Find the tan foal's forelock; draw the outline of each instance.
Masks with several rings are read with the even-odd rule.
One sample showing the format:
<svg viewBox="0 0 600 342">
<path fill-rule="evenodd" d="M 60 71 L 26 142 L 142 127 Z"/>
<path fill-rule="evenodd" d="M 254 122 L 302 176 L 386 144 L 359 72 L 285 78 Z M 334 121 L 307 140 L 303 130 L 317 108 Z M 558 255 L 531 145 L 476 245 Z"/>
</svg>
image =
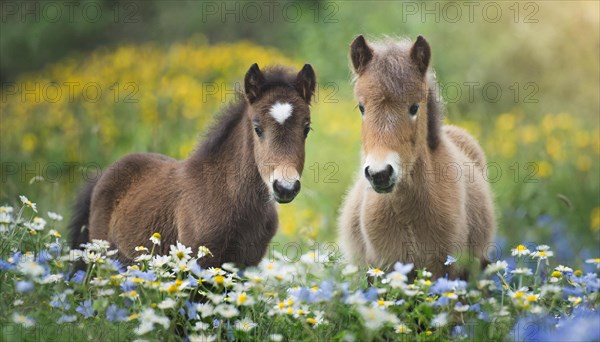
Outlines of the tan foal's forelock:
<svg viewBox="0 0 600 342">
<path fill-rule="evenodd" d="M 428 89 L 427 76 L 420 74 L 416 68 L 405 67 L 401 69 L 395 68 L 389 59 L 380 59 L 376 48 L 373 60 L 367 69 L 355 78 L 355 96 L 360 104 L 364 106 L 364 112 L 362 124 L 362 145 L 364 160 L 363 168 L 368 167 L 377 170 L 383 169 L 387 163 L 394 167 L 394 178 L 397 182 L 403 180 L 411 173 L 412 167 L 419 155 L 423 154 L 427 144 L 427 103 Z M 396 62 L 401 62 L 409 59 L 405 50 L 394 51 L 400 56 Z M 417 114 L 413 116 L 409 114 L 409 108 L 417 103 L 419 107 Z M 399 160 L 397 165 L 388 163 L 389 160 Z M 379 48 L 380 53 L 385 53 L 384 48 Z M 391 72 L 396 69 L 396 73 Z"/>
</svg>

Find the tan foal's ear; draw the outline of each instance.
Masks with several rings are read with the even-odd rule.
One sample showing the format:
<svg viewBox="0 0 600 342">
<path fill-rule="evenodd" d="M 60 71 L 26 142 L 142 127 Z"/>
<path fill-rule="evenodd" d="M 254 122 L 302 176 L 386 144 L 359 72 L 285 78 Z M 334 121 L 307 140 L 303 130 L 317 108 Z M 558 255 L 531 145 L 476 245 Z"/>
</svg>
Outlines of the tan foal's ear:
<svg viewBox="0 0 600 342">
<path fill-rule="evenodd" d="M 419 35 L 416 41 L 412 47 L 410 53 L 411 59 L 417 66 L 422 75 L 426 74 L 429 64 L 431 56 L 431 51 L 430 47 L 428 43 L 423 36 Z"/>
<path fill-rule="evenodd" d="M 249 69 L 245 75 L 244 86 L 245 94 L 247 99 L 250 104 L 254 103 L 261 95 L 261 88 L 265 81 L 264 75 L 255 62 Z"/>
<path fill-rule="evenodd" d="M 350 55 L 353 65 L 354 69 L 357 74 L 361 74 L 365 69 L 368 64 L 371 60 L 373 56 L 373 51 L 371 47 L 367 43 L 363 35 L 359 35 L 359 36 L 355 38 L 351 45 L 350 50 Z"/>
</svg>

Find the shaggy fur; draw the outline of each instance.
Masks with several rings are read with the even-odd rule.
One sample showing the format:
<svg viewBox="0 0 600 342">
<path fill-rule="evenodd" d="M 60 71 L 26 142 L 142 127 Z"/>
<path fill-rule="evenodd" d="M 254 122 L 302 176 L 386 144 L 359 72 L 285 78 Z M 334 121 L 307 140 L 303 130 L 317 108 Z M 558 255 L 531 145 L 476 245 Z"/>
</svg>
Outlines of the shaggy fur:
<svg viewBox="0 0 600 342">
<path fill-rule="evenodd" d="M 436 91 L 435 76 L 428 68 L 431 51 L 428 43 L 420 36 L 414 44 L 407 40 L 388 39 L 368 44 L 361 35 L 353 42 L 350 53 L 355 73 L 355 96 L 364 108 L 362 135 L 363 164 L 366 156 L 380 156 L 396 153 L 400 160 L 399 175 L 390 193 L 376 193 L 362 171 L 350 190 L 343 205 L 339 219 L 340 247 L 350 262 L 386 268 L 397 262 L 414 263 L 417 268 L 425 267 L 437 277 L 447 275 L 457 277 L 460 271 L 457 266 L 445 267 L 444 262 L 448 254 L 469 261 L 475 257 L 485 261 L 485 252 L 493 237 L 495 226 L 492 193 L 482 174 L 486 162 L 484 153 L 474 138 L 461 128 L 442 124 L 442 106 Z M 409 107 L 419 104 L 419 113 L 413 117 L 409 114 Z"/>
<path fill-rule="evenodd" d="M 306 129 L 310 122 L 309 104 L 315 88 L 315 75 L 309 64 L 298 73 L 279 67 L 268 69 L 263 73 L 255 63 L 245 77 L 245 97 L 225 109 L 202 143 L 187 159 L 179 161 L 166 156 L 152 153 L 130 154 L 106 169 L 95 185 L 88 185 L 80 195 L 72 221 L 73 247 L 77 248 L 89 238 L 106 240 L 119 250 L 118 258 L 128 264 L 136 255 L 133 248 L 140 245 L 152 248 L 149 238 L 155 231 L 161 234 L 162 242 L 155 251 L 166 255 L 170 245 L 180 242 L 196 251 L 199 246 L 207 246 L 215 256 L 203 258 L 200 262 L 203 267 L 218 266 L 225 262 L 232 262 L 241 266 L 257 264 L 265 254 L 267 246 L 277 229 L 278 221 L 272 186 L 273 170 L 285 165 L 301 173 L 303 169 Z M 281 126 L 268 113 L 272 105 L 278 102 L 290 103 L 294 107 L 293 115 Z M 259 124 L 263 134 L 259 137 L 255 130 Z M 88 226 L 88 230 L 81 230 L 82 226 Z"/>
</svg>

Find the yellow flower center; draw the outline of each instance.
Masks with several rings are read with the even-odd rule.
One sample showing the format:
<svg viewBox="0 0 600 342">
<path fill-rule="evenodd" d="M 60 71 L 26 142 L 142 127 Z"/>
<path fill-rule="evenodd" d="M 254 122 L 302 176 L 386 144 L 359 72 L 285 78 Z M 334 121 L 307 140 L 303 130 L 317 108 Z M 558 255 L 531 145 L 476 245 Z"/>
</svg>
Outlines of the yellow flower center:
<svg viewBox="0 0 600 342">
<path fill-rule="evenodd" d="M 214 277 L 214 281 L 215 283 L 220 285 L 224 283 L 224 276 L 220 275 L 218 275 Z"/>
<path fill-rule="evenodd" d="M 513 297 L 516 298 L 523 298 L 525 295 L 526 294 L 520 291 L 518 291 L 514 293 Z"/>
<path fill-rule="evenodd" d="M 152 238 L 160 240 L 161 239 L 161 235 L 157 232 L 155 232 L 152 236 Z"/>
<path fill-rule="evenodd" d="M 245 293 L 241 293 L 238 297 L 238 304 L 244 304 L 247 300 L 248 297 L 247 296 Z"/>
<path fill-rule="evenodd" d="M 172 293 L 176 293 L 178 290 L 178 286 L 176 285 L 172 285 L 168 287 L 167 292 Z"/>
<path fill-rule="evenodd" d="M 536 296 L 538 295 L 530 295 L 526 297 L 526 300 L 530 302 L 532 302 L 536 301 L 538 297 Z"/>
<path fill-rule="evenodd" d="M 385 305 L 385 301 L 381 299 L 380 300 L 379 299 L 377 303 L 379 306 L 383 306 Z"/>
<path fill-rule="evenodd" d="M 575 270 L 574 273 L 575 276 L 580 276 L 584 273 L 580 270 Z"/>
<path fill-rule="evenodd" d="M 558 278 L 562 277 L 562 273 L 559 271 L 553 271 L 551 275 L 551 277 L 555 277 Z"/>
<path fill-rule="evenodd" d="M 317 323 L 317 320 L 314 318 L 310 317 L 306 320 L 309 324 L 313 324 L 313 325 Z"/>
<path fill-rule="evenodd" d="M 176 253 L 177 258 L 179 259 L 183 259 L 183 258 L 185 254 L 181 251 L 180 251 Z"/>
<path fill-rule="evenodd" d="M 516 248 L 517 251 L 525 251 L 526 249 L 527 248 L 523 245 L 518 245 Z"/>
</svg>

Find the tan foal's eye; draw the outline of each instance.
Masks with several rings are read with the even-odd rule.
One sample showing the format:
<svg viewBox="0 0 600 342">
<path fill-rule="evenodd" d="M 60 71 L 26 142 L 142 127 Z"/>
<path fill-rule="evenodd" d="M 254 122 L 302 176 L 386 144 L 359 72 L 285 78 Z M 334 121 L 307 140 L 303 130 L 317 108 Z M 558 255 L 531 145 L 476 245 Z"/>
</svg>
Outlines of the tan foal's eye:
<svg viewBox="0 0 600 342">
<path fill-rule="evenodd" d="M 358 107 L 361 113 L 361 115 L 364 115 L 365 108 L 364 107 L 360 102 L 358 105 Z"/>
<path fill-rule="evenodd" d="M 419 108 L 419 104 L 413 104 L 409 109 L 409 113 L 411 116 L 415 116 L 418 112 Z"/>
</svg>

